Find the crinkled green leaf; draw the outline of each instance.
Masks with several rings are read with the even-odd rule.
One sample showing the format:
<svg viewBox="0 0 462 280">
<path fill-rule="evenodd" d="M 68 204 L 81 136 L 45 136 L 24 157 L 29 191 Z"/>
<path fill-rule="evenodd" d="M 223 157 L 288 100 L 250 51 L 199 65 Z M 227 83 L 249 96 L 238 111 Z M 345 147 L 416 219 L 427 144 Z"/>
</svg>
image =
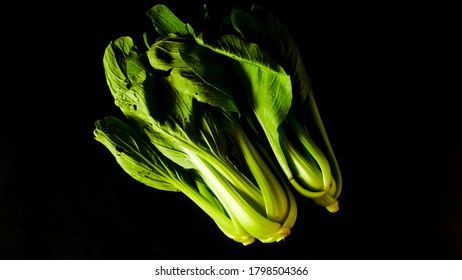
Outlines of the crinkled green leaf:
<svg viewBox="0 0 462 280">
<path fill-rule="evenodd" d="M 238 110 L 233 99 L 229 94 L 229 81 L 225 80 L 226 75 L 217 76 L 225 71 L 217 63 L 211 64 L 214 60 L 210 56 L 210 50 L 202 47 L 196 46 L 194 40 L 182 37 L 169 36 L 157 41 L 149 50 L 147 54 L 151 65 L 154 69 L 168 71 L 166 78 L 169 84 L 188 99 L 194 98 L 201 102 L 209 104 L 213 106 L 221 108 L 228 111 L 237 112 Z M 214 79 L 212 83 L 208 83 L 198 72 L 203 75 L 207 73 L 206 79 Z M 216 73 L 214 77 L 212 73 Z"/>
<path fill-rule="evenodd" d="M 201 33 L 194 37 L 197 43 L 202 46 L 209 48 L 217 53 L 224 55 L 233 59 L 262 67 L 266 69 L 275 71 L 276 72 L 284 72 L 283 68 L 276 62 L 272 59 L 268 53 L 255 43 L 251 43 L 236 35 L 230 34 L 224 34 L 218 38 L 208 38 L 202 33 Z"/>
<path fill-rule="evenodd" d="M 287 74 L 291 76 L 294 103 L 296 107 L 302 106 L 308 95 L 312 94 L 311 82 L 307 73 L 301 56 L 297 46 L 293 38 L 286 27 L 274 13 L 257 5 L 253 5 L 251 14 L 237 7 L 233 8 L 230 18 L 233 26 L 247 41 L 256 43 L 263 49 L 270 54 L 272 58 L 282 66 Z"/>
<path fill-rule="evenodd" d="M 121 37 L 110 44 L 105 51 L 104 60 L 104 67 L 109 87 L 114 97 L 116 104 L 127 117 L 137 123 L 139 127 L 148 130 L 151 125 L 155 122 L 160 126 L 166 127 L 166 129 L 179 134 L 186 135 L 185 128 L 187 123 L 191 122 L 190 118 L 192 107 L 192 99 L 177 92 L 161 77 L 157 77 L 152 74 L 152 70 L 148 69 L 149 64 L 145 65 L 148 57 L 143 57 L 137 51 L 137 49 L 130 37 Z M 176 159 L 176 162 L 182 162 L 184 167 L 188 167 L 188 161 L 186 156 L 182 152 L 178 150 L 178 145 L 171 141 L 159 136 L 154 138 L 165 148 L 162 152 L 168 151 L 170 156 Z M 181 128 L 177 129 L 176 124 L 181 119 Z M 170 120 L 174 120 L 173 124 Z"/>
<path fill-rule="evenodd" d="M 182 21 L 173 13 L 172 13 L 168 7 L 162 4 L 157 4 L 147 11 L 147 14 L 151 19 L 156 30 L 160 35 L 165 36 L 171 34 L 181 35 L 185 36 L 189 34 L 188 26 Z"/>
<path fill-rule="evenodd" d="M 146 60 L 138 53 L 137 48 L 130 37 L 122 37 L 108 44 L 104 54 L 103 62 L 107 83 L 115 101 L 115 103 L 128 118 L 133 119 L 138 122 L 148 122 L 154 105 L 154 101 L 151 95 L 145 93 L 151 91 L 156 87 L 155 82 L 155 78 L 146 67 Z"/>
<path fill-rule="evenodd" d="M 175 181 L 184 181 L 186 180 L 180 167 L 176 165 L 153 148 L 145 138 L 133 127 L 115 117 L 107 117 L 96 122 L 96 128 L 94 132 L 96 140 L 104 145 L 113 155 L 121 167 L 130 175 L 138 181 L 148 186 L 162 190 L 173 191 L 179 191 L 175 185 Z"/>
<path fill-rule="evenodd" d="M 180 49 L 180 54 L 184 62 L 200 81 L 197 82 L 204 90 L 196 92 L 196 97 L 198 101 L 203 102 L 230 112 L 239 112 L 236 102 L 232 94 L 232 82 L 229 71 L 225 68 L 224 61 L 220 60 L 220 57 L 214 52 L 206 48 L 197 45 Z"/>
<path fill-rule="evenodd" d="M 190 47 L 195 43 L 191 38 L 174 36 L 169 36 L 160 39 L 153 44 L 148 51 L 147 54 L 150 64 L 153 68 L 158 70 L 169 71 L 174 68 L 187 68 L 187 66 L 184 62 L 180 54 L 180 49 Z"/>
</svg>

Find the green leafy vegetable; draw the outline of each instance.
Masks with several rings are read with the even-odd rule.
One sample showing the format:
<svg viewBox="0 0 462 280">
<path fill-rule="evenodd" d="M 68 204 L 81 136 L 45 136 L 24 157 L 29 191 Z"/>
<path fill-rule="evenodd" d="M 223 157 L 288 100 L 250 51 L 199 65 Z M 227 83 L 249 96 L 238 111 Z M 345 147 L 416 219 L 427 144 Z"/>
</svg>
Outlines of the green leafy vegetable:
<svg viewBox="0 0 462 280">
<path fill-rule="evenodd" d="M 201 180 L 190 174 L 164 156 L 152 146 L 142 134 L 134 128 L 126 123 L 114 117 L 107 117 L 104 119 L 96 122 L 95 136 L 96 140 L 100 142 L 109 149 L 120 165 L 127 173 L 140 182 L 146 185 L 157 189 L 169 191 L 181 191 L 191 199 L 211 217 L 212 217 L 219 227 L 226 235 L 235 240 L 247 245 L 253 242 L 254 237 L 245 232 L 239 224 L 231 219 L 215 196 Z"/>
<path fill-rule="evenodd" d="M 341 185 L 340 172 L 312 96 L 310 83 L 294 41 L 276 17 L 258 6 L 253 6 L 249 12 L 235 8 L 223 20 L 223 28 L 217 35 L 216 28 L 208 28 L 207 24 L 213 25 L 206 8 L 201 24 L 185 23 L 177 17 L 164 5 L 157 4 L 147 12 L 158 36 L 150 43 L 145 35 L 146 50 L 137 47 L 131 37 L 120 37 L 107 46 L 103 59 L 107 83 L 115 102 L 125 116 L 126 121 L 110 116 L 96 122 L 95 138 L 111 152 L 125 172 L 141 183 L 160 190 L 183 192 L 212 218 L 225 235 L 246 245 L 257 239 L 266 243 L 280 241 L 289 235 L 297 216 L 297 206 L 292 188 L 333 212 L 337 211 Z M 306 122 L 308 115 L 309 110 L 322 140 L 322 146 L 317 145 Z M 333 163 L 334 175 L 330 174 Z"/>
<path fill-rule="evenodd" d="M 284 125 L 290 127 L 293 133 L 302 144 L 304 150 L 308 150 L 308 154 L 312 155 L 322 172 L 323 188 L 323 199 L 315 198 L 320 195 L 312 192 L 320 189 L 319 185 L 306 179 L 300 178 L 303 184 L 293 184 L 299 192 L 309 197 L 313 197 L 318 204 L 327 207 L 329 211 L 336 212 L 338 208 L 337 199 L 340 195 L 342 183 L 340 169 L 326 132 L 314 98 L 310 80 L 307 74 L 298 48 L 286 27 L 274 14 L 254 3 L 250 9 L 250 13 L 238 8 L 233 9 L 230 17 L 234 29 L 245 39 L 260 45 L 266 51 L 278 62 L 291 77 L 293 100 L 293 105 L 290 110 L 288 120 Z M 291 162 L 290 165 L 296 170 L 306 170 L 306 163 L 296 159 L 298 151 L 293 149 L 288 137 L 283 137 L 282 147 L 290 149 L 287 156 Z M 316 125 L 316 132 L 320 134 L 323 146 L 328 157 L 327 159 L 314 142 L 307 129 L 303 124 L 310 116 Z M 310 174 L 309 178 L 318 177 Z M 325 203 L 330 200 L 331 206 Z M 307 154 L 305 158 L 312 158 Z M 292 154 L 294 158 L 290 160 Z M 333 169 L 331 174 L 331 164 Z M 326 189 L 330 190 L 324 193 Z"/>
</svg>

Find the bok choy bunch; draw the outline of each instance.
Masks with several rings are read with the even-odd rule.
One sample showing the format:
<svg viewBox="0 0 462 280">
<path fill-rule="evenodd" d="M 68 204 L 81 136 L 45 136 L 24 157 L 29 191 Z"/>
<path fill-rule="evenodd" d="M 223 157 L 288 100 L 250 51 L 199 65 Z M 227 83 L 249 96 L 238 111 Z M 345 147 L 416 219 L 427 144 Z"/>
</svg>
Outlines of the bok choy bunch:
<svg viewBox="0 0 462 280">
<path fill-rule="evenodd" d="M 125 119 L 110 116 L 96 122 L 95 138 L 109 150 L 126 173 L 145 185 L 161 190 L 182 192 L 198 205 L 217 225 L 222 232 L 230 238 L 245 245 L 250 244 L 256 239 L 266 243 L 280 241 L 289 235 L 298 215 L 293 189 L 333 212 L 337 211 L 341 185 L 340 171 L 315 104 L 309 81 L 296 46 L 287 31 L 274 15 L 255 5 L 247 12 L 236 7 L 216 25 L 205 5 L 202 21 L 195 23 L 184 23 L 164 5 L 158 3 L 146 13 L 153 21 L 155 37 L 151 38 L 145 33 L 144 44 L 137 44 L 132 38 L 125 36 L 110 42 L 105 51 L 103 61 L 107 84 Z M 319 147 L 315 141 L 322 141 Z"/>
</svg>

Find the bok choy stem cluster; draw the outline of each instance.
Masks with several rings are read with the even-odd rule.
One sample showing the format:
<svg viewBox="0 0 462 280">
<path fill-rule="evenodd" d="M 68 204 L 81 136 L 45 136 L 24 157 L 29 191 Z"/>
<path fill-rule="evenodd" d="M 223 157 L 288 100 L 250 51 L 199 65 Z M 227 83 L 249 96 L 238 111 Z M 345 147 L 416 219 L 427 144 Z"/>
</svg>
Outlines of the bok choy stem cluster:
<svg viewBox="0 0 462 280">
<path fill-rule="evenodd" d="M 200 22 L 185 23 L 164 5 L 158 3 L 147 12 L 154 25 L 152 32 L 146 32 L 141 43 L 125 35 L 109 43 L 104 53 L 103 61 L 107 83 L 117 105 L 125 117 L 109 116 L 96 122 L 95 139 L 109 150 L 126 173 L 141 183 L 160 190 L 182 192 L 203 210 L 226 236 L 245 245 L 253 243 L 256 239 L 264 243 L 277 242 L 288 236 L 296 221 L 297 207 L 294 191 L 313 200 L 331 212 L 337 212 L 342 182 L 338 165 L 315 103 L 309 79 L 297 48 L 288 31 L 273 13 L 255 4 L 247 10 L 234 6 L 224 18 L 211 17 L 206 5 Z"/>
</svg>

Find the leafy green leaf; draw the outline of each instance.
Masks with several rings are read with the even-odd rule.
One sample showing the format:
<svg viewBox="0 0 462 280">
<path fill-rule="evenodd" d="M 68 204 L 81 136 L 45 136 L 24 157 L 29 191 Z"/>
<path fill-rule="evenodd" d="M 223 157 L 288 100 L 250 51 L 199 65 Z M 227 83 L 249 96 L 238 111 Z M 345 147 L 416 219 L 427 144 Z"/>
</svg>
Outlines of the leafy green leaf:
<svg viewBox="0 0 462 280">
<path fill-rule="evenodd" d="M 130 37 L 122 37 L 108 44 L 104 54 L 103 62 L 107 83 L 117 105 L 127 117 L 134 120 L 139 123 L 143 123 L 148 122 L 154 105 L 151 95 L 145 93 L 150 91 L 156 86 L 154 77 L 146 67 L 145 59 L 138 53 L 137 48 Z"/>
<path fill-rule="evenodd" d="M 131 126 L 115 117 L 106 117 L 105 119 L 97 121 L 94 133 L 96 140 L 104 145 L 114 156 L 121 167 L 130 175 L 138 181 L 148 186 L 162 190 L 173 191 L 179 191 L 174 181 L 185 181 L 187 180 L 182 170 L 172 162 L 157 151 L 143 137 L 138 131 Z"/>
<path fill-rule="evenodd" d="M 252 64 L 277 72 L 284 72 L 283 68 L 269 56 L 269 54 L 259 47 L 257 44 L 249 42 L 238 36 L 231 34 L 224 34 L 217 38 L 208 38 L 205 33 L 201 33 L 194 36 L 197 43 L 202 46 L 209 48 L 215 52 L 231 58 L 235 60 Z"/>
<path fill-rule="evenodd" d="M 186 36 L 190 34 L 187 25 L 182 21 L 173 13 L 172 13 L 168 7 L 162 4 L 157 4 L 147 11 L 147 15 L 150 17 L 156 30 L 160 35 L 165 36 L 171 34 L 181 35 Z"/>
<path fill-rule="evenodd" d="M 187 196 L 211 217 L 225 234 L 234 239 L 247 245 L 253 242 L 253 237 L 240 227 L 236 227 L 236 222 L 231 220 L 223 207 L 216 198 L 214 194 L 209 192 L 201 180 L 197 181 L 185 170 L 169 160 L 156 150 L 137 130 L 126 123 L 114 117 L 107 117 L 96 122 L 96 128 L 94 131 L 95 139 L 106 147 L 113 155 L 121 167 L 131 176 L 138 181 L 148 186 L 158 189 L 168 191 L 180 191 Z"/>
<path fill-rule="evenodd" d="M 250 14 L 242 9 L 236 7 L 232 9 L 230 18 L 233 26 L 246 40 L 257 44 L 264 50 L 269 53 L 274 60 L 283 67 L 286 73 L 291 76 L 291 79 L 293 91 L 294 107 L 304 107 L 307 96 L 312 94 L 311 82 L 305 68 L 302 57 L 294 40 L 286 27 L 273 12 L 254 4 Z"/>
<path fill-rule="evenodd" d="M 213 54 L 207 49 L 202 47 L 196 46 L 191 38 L 169 36 L 159 40 L 151 47 L 147 53 L 151 66 L 155 69 L 169 72 L 165 74 L 169 84 L 188 99 L 194 98 L 201 102 L 229 111 L 236 112 L 238 111 L 236 104 L 229 94 L 229 81 L 220 76 L 220 81 L 218 74 L 226 73 L 218 63 L 213 63 L 215 57 L 209 57 Z M 208 73 L 206 78 L 215 78 L 213 84 L 207 82 L 203 77 L 197 74 L 204 74 L 204 72 Z"/>
</svg>

